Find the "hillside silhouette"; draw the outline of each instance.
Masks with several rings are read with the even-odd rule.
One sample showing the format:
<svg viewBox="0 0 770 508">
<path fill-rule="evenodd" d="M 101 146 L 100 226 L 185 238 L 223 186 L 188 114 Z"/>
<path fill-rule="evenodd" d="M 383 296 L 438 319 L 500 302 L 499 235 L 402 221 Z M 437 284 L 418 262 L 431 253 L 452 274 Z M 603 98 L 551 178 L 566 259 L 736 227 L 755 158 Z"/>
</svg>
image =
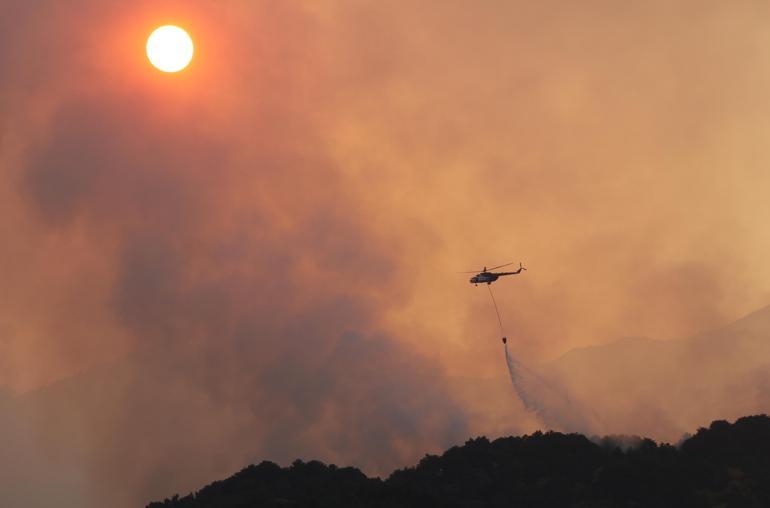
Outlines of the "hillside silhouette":
<svg viewBox="0 0 770 508">
<path fill-rule="evenodd" d="M 315 461 L 296 461 L 286 469 L 269 462 L 249 466 L 226 480 L 215 482 L 196 493 L 149 504 L 147 508 L 341 507 L 605 507 L 770 507 L 770 417 L 760 415 L 740 418 L 734 423 L 715 421 L 675 447 L 636 437 L 620 436 L 590 439 L 582 435 L 551 432 L 489 440 L 483 437 L 469 440 L 462 446 L 453 447 L 440 456 L 426 455 L 417 466 L 395 471 L 388 479 L 369 478 L 356 468 L 340 468 Z"/>
</svg>

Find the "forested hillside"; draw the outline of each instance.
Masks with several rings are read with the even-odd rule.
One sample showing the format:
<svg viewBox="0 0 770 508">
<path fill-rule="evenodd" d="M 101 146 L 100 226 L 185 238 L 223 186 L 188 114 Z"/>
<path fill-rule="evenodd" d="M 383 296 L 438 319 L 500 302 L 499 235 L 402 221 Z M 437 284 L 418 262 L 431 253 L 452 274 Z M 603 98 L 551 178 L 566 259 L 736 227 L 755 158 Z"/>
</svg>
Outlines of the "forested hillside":
<svg viewBox="0 0 770 508">
<path fill-rule="evenodd" d="M 676 446 L 633 437 L 611 437 L 593 440 L 581 435 L 552 432 L 489 440 L 483 437 L 473 439 L 438 456 L 427 455 L 417 466 L 395 471 L 388 479 L 368 478 L 356 468 L 340 468 L 315 461 L 307 462 L 297 461 L 286 469 L 269 462 L 249 466 L 226 480 L 215 482 L 196 493 L 149 504 L 147 508 L 344 507 L 554 507 L 613 507 L 617 506 L 664 507 L 770 506 L 770 418 L 762 415 L 741 418 L 734 423 L 716 421 Z"/>
</svg>

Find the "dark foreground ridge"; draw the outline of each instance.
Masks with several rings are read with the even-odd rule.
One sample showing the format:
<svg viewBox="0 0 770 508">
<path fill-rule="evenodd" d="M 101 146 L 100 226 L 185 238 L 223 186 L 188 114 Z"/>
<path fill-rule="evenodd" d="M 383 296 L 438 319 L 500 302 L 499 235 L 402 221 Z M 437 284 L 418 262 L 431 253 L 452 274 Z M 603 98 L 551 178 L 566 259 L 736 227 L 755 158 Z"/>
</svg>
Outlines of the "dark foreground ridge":
<svg viewBox="0 0 770 508">
<path fill-rule="evenodd" d="M 341 507 L 617 507 L 770 507 L 770 418 L 763 415 L 740 418 L 733 424 L 717 420 L 676 447 L 640 438 L 609 438 L 593 441 L 581 435 L 552 432 L 489 440 L 483 437 L 473 439 L 438 456 L 428 455 L 415 467 L 395 471 L 386 481 L 369 478 L 355 468 L 340 468 L 315 461 L 307 462 L 297 461 L 286 469 L 269 462 L 249 466 L 226 480 L 215 482 L 196 493 L 149 504 L 148 508 Z"/>
</svg>

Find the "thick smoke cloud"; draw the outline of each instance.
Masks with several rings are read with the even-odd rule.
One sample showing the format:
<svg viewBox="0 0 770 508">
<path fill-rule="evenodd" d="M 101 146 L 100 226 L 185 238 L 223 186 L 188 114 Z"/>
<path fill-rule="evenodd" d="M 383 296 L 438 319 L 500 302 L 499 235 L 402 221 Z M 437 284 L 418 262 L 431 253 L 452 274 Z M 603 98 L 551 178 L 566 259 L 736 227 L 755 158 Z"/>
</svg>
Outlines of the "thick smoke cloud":
<svg viewBox="0 0 770 508">
<path fill-rule="evenodd" d="M 253 99 L 234 78 L 220 90 L 207 89 L 211 103 L 151 94 L 159 91 L 137 82 L 118 84 L 93 71 L 72 86 L 57 87 L 50 109 L 18 144 L 15 163 L 7 174 L 5 191 L 15 193 L 17 210 L 34 236 L 80 239 L 86 260 L 69 261 L 54 240 L 39 274 L 45 280 L 76 273 L 60 287 L 49 288 L 79 323 L 69 323 L 66 315 L 48 324 L 42 316 L 37 347 L 78 348 L 81 353 L 32 358 L 44 368 L 32 378 L 10 377 L 3 381 L 24 390 L 84 371 L 70 380 L 26 395 L 7 405 L 8 413 L 36 446 L 17 445 L 23 457 L 53 456 L 49 464 L 24 466 L 10 480 L 18 487 L 42 475 L 49 488 L 36 491 L 36 503 L 52 499 L 78 507 L 106 499 L 116 506 L 131 506 L 179 490 L 190 489 L 252 461 L 268 458 L 286 463 L 301 456 L 357 465 L 381 474 L 424 453 L 457 441 L 467 435 L 466 418 L 442 379 L 440 366 L 388 335 L 376 314 L 403 294 L 392 258 L 395 244 L 387 236 L 366 229 L 356 196 L 346 191 L 313 120 L 313 102 L 321 99 L 292 68 L 302 63 L 281 61 L 295 44 L 311 43 L 282 35 L 260 63 L 289 69 L 260 77 L 260 86 L 277 88 Z M 51 480 L 59 469 L 81 473 L 76 480 L 59 486 Z M 3 503 L 23 505 L 32 501 L 32 493 L 19 489 Z M 226 103 L 230 92 L 257 104 L 244 110 Z M 19 258 L 20 288 L 36 266 Z M 72 36 L 99 16 L 85 17 L 68 31 Z M 100 16 L 120 16 L 120 9 L 99 8 Z M 289 9 L 281 14 L 303 18 L 302 9 Z M 238 14 L 260 14 L 243 3 Z M 12 320 L 20 336 L 31 332 Z M 23 336 L 12 348 L 27 349 Z M 35 309 L 43 313 L 47 296 Z"/>
<path fill-rule="evenodd" d="M 3 398 L 0 425 L 9 430 L 4 442 L 27 466 L 5 468 L 17 506 L 54 497 L 72 505 L 129 506 L 198 486 L 255 460 L 317 457 L 382 473 L 473 434 L 519 433 L 543 425 L 515 399 L 499 354 L 495 318 L 486 295 L 454 272 L 521 259 L 531 270 L 496 290 L 514 358 L 533 369 L 571 349 L 630 335 L 684 338 L 766 304 L 770 279 L 766 258 L 766 92 L 770 75 L 765 6 L 656 2 L 621 8 L 602 1 L 571 7 L 550 1 L 536 6 L 514 2 L 453 3 L 267 2 L 0 2 L 0 263 L 4 289 L 0 296 L 0 384 L 16 395 Z M 645 432 L 674 433 L 705 412 L 667 408 L 643 420 L 623 408 L 636 402 L 603 389 L 601 371 L 562 379 L 573 399 L 596 407 L 612 432 L 629 433 L 628 423 L 645 421 Z M 141 47 L 149 29 L 166 21 L 188 26 L 199 47 L 192 68 L 176 77 L 162 76 L 147 67 Z M 22 487 L 40 478 L 59 478 L 36 490 Z M 679 375 L 691 381 L 701 376 L 694 364 Z"/>
</svg>

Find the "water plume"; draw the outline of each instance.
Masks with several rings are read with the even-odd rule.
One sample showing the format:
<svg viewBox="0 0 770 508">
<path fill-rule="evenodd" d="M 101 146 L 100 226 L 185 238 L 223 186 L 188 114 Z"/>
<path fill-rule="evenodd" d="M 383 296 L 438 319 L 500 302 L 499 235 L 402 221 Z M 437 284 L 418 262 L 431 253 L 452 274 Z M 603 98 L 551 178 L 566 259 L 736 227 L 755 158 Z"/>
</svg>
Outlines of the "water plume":
<svg viewBox="0 0 770 508">
<path fill-rule="evenodd" d="M 527 410 L 536 414 L 540 419 L 546 429 L 558 430 L 566 432 L 577 432 L 587 434 L 594 432 L 597 427 L 595 418 L 587 408 L 581 407 L 570 398 L 563 388 L 558 387 L 541 376 L 512 356 L 506 340 L 504 347 L 506 363 L 513 388 Z"/>
</svg>

